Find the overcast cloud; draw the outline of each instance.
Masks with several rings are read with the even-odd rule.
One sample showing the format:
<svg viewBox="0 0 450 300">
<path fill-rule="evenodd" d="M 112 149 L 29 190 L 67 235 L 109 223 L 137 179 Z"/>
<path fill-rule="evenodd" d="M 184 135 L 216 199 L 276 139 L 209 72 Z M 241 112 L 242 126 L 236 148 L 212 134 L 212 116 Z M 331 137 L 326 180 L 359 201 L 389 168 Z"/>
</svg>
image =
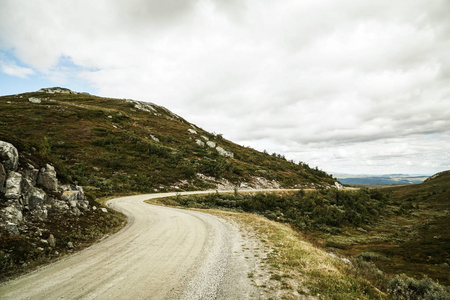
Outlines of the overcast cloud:
<svg viewBox="0 0 450 300">
<path fill-rule="evenodd" d="M 0 72 L 23 83 L 23 92 L 27 92 L 27 84 L 38 76 L 47 78 L 49 82 L 71 88 L 75 82 L 84 82 L 86 91 L 99 95 L 148 101 L 164 106 L 204 129 L 218 133 L 239 144 L 282 154 L 296 161 L 303 161 L 327 171 L 354 173 L 433 173 L 450 168 L 450 17 L 450 1 L 444 0 L 352 1 L 348 0 L 274 1 L 246 0 L 164 0 L 127 0 L 66 1 L 58 0 L 0 0 Z"/>
</svg>

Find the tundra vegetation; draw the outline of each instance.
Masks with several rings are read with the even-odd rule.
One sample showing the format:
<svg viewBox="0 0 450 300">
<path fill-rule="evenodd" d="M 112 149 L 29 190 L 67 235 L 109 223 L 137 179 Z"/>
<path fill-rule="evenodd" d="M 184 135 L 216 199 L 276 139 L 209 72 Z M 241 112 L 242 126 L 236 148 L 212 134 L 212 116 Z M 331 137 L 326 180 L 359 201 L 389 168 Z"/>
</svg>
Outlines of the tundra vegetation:
<svg viewBox="0 0 450 300">
<path fill-rule="evenodd" d="M 254 221 L 254 215 L 233 213 L 227 214 L 245 224 L 251 224 L 252 228 L 266 236 L 264 240 L 275 253 L 270 259 L 271 265 L 276 267 L 278 278 L 288 286 L 286 297 L 295 297 L 299 294 L 322 295 L 326 298 L 337 299 L 362 298 L 429 299 L 450 299 L 450 171 L 440 173 L 421 184 L 381 189 L 362 189 L 354 191 L 345 191 L 333 189 L 277 193 L 234 193 L 223 194 L 214 193 L 204 196 L 178 196 L 159 200 L 164 204 L 200 209 L 221 209 L 226 211 L 251 213 L 263 216 L 278 223 Z M 333 271 L 305 268 L 310 263 L 319 261 L 323 262 L 322 267 Z M 322 253 L 322 249 L 342 259 L 333 260 Z M 299 281 L 306 286 L 307 290 L 298 290 Z M 306 248 L 313 249 L 316 255 L 306 254 Z"/>
</svg>

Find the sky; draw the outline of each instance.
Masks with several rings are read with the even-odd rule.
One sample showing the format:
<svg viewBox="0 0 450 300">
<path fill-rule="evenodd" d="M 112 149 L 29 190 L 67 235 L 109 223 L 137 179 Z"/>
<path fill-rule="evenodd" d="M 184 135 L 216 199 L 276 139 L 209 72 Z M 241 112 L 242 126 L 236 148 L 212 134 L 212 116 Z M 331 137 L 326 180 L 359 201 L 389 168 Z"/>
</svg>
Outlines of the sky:
<svg viewBox="0 0 450 300">
<path fill-rule="evenodd" d="M 390 0 L 364 1 L 342 0 L 188 0 L 76 0 L 0 0 L 0 96 L 35 91 L 43 87 L 60 86 L 101 96 L 149 101 L 165 107 L 189 121 L 208 131 L 217 133 L 238 144 L 283 155 L 290 160 L 301 161 L 330 173 L 371 174 L 431 174 L 450 169 L 450 8 L 449 0 Z"/>
</svg>

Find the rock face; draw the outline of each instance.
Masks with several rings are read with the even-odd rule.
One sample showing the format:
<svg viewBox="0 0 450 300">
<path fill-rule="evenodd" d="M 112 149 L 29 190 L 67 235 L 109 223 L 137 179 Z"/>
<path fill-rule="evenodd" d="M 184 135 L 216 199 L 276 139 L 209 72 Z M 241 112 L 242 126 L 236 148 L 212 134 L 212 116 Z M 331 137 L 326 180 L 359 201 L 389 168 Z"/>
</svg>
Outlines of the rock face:
<svg viewBox="0 0 450 300">
<path fill-rule="evenodd" d="M 59 185 L 54 167 L 48 164 L 39 170 L 29 163 L 23 167 L 19 166 L 19 155 L 17 149 L 12 145 L 6 142 L 0 141 L 0 226 L 7 232 L 12 235 L 20 235 L 21 230 L 26 230 L 28 222 L 35 220 L 44 220 L 48 218 L 48 213 L 69 213 L 78 216 L 91 209 L 88 201 L 87 201 L 82 187 L 75 185 Z M 47 195 L 47 192 L 51 192 L 52 196 Z M 59 195 L 56 199 L 55 195 Z"/>
<path fill-rule="evenodd" d="M 19 161 L 19 157 L 17 149 L 11 144 L 3 141 L 0 141 L 0 162 L 4 167 L 6 170 L 10 170 L 14 171 L 17 170 L 18 165 Z"/>
<path fill-rule="evenodd" d="M 6 181 L 5 194 L 5 198 L 8 199 L 19 199 L 21 195 L 22 189 L 22 176 L 19 172 L 10 171 L 8 177 Z"/>
<path fill-rule="evenodd" d="M 53 87 L 51 88 L 43 88 L 38 91 L 39 92 L 54 94 L 56 93 L 67 94 L 78 94 L 78 92 L 75 92 L 71 90 L 66 88 L 57 87 Z"/>
</svg>

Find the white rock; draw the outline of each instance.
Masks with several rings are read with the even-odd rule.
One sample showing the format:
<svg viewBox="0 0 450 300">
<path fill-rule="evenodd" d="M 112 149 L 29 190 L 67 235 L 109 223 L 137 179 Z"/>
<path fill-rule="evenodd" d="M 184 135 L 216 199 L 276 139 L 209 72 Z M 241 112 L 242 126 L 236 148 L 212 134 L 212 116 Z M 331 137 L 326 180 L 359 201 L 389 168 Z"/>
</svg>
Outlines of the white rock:
<svg viewBox="0 0 450 300">
<path fill-rule="evenodd" d="M 233 158 L 234 156 L 235 155 L 231 152 L 226 150 L 221 147 L 216 147 L 217 152 L 222 156 L 227 157 Z"/>
<path fill-rule="evenodd" d="M 37 104 L 41 103 L 41 99 L 39 98 L 33 97 L 31 97 L 27 100 L 31 103 L 33 103 Z"/>
<path fill-rule="evenodd" d="M 10 199 L 19 199 L 20 196 L 22 191 L 22 176 L 20 173 L 14 172 L 10 172 L 6 181 L 5 192 L 5 198 Z"/>
<path fill-rule="evenodd" d="M 150 134 L 150 138 L 154 141 L 156 142 L 160 142 L 160 140 L 154 136 Z"/>
<path fill-rule="evenodd" d="M 216 147 L 216 143 L 211 141 L 208 141 L 206 144 L 211 148 L 215 148 Z"/>
<path fill-rule="evenodd" d="M 206 146 L 204 145 L 206 144 L 202 141 L 198 139 L 196 139 L 196 144 L 202 147 Z"/>
<path fill-rule="evenodd" d="M 106 208 L 100 208 L 101 211 L 105 213 L 109 213 L 108 212 Z"/>
<path fill-rule="evenodd" d="M 188 129 L 188 132 L 192 134 L 197 134 L 197 132 L 196 131 L 192 129 Z"/>
<path fill-rule="evenodd" d="M 0 142 L 0 158 L 4 161 L 0 161 L 3 165 L 6 170 L 9 171 L 16 171 L 18 166 L 19 160 L 19 155 L 17 149 L 11 144 L 7 142 L 1 141 Z"/>
</svg>

